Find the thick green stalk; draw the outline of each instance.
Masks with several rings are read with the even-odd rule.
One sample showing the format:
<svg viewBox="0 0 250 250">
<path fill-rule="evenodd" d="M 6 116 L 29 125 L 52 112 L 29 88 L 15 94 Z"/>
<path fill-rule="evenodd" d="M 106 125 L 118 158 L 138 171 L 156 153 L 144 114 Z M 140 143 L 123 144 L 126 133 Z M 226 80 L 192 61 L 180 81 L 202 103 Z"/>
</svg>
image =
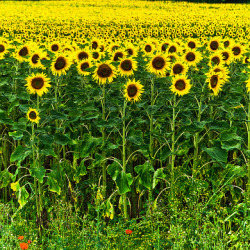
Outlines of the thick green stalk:
<svg viewBox="0 0 250 250">
<path fill-rule="evenodd" d="M 123 165 L 123 170 L 126 174 L 126 124 L 125 119 L 126 103 L 126 99 L 124 102 L 123 111 L 123 115 L 122 113 L 123 119 L 123 123 L 122 140 L 123 149 L 122 152 L 123 152 L 122 155 L 123 162 L 122 167 Z M 128 219 L 127 204 L 127 199 L 126 194 L 127 193 L 123 194 L 123 199 L 124 211 L 124 215 L 125 219 Z"/>
<path fill-rule="evenodd" d="M 106 164 L 105 160 L 102 164 L 102 169 L 103 185 L 103 194 L 104 200 L 106 197 L 107 182 L 106 171 Z M 102 117 L 103 121 L 106 120 L 106 116 L 105 103 L 105 87 L 102 88 L 103 95 L 102 102 L 101 100 L 102 106 Z M 106 136 L 105 133 L 105 127 L 103 127 L 102 130 L 102 135 L 103 143 L 105 143 Z M 103 157 L 106 157 L 106 154 L 104 149 L 102 153 Z"/>
<path fill-rule="evenodd" d="M 175 155 L 175 128 L 176 110 L 176 95 L 174 95 L 173 106 L 172 126 L 172 147 L 171 152 L 172 150 L 171 163 L 171 184 L 170 188 L 171 200 L 172 203 L 174 200 L 174 173 Z M 173 206 L 173 203 L 172 204 Z"/>
<path fill-rule="evenodd" d="M 199 154 L 199 133 L 198 131 L 195 135 L 194 142 L 194 154 L 193 171 L 193 177 L 195 178 L 197 173 L 197 169 Z M 197 121 L 200 122 L 201 120 L 201 113 L 202 101 L 202 97 L 201 95 L 200 101 L 198 105 L 198 114 Z"/>
</svg>

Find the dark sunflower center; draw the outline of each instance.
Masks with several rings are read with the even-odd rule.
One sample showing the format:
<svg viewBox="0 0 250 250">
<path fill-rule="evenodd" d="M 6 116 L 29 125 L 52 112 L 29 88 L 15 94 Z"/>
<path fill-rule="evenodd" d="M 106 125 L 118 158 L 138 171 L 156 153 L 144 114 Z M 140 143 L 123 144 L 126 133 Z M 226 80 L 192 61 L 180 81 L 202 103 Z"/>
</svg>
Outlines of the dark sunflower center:
<svg viewBox="0 0 250 250">
<path fill-rule="evenodd" d="M 0 45 L 0 53 L 4 52 L 5 50 L 5 49 L 4 45 Z"/>
<path fill-rule="evenodd" d="M 65 58 L 61 57 L 57 58 L 57 59 L 55 63 L 55 67 L 58 71 L 59 70 L 63 69 L 66 65 L 66 63 Z"/>
<path fill-rule="evenodd" d="M 150 45 L 146 45 L 145 48 L 146 53 L 147 52 L 151 52 L 152 51 L 152 47 Z"/>
<path fill-rule="evenodd" d="M 218 64 L 220 63 L 220 58 L 216 56 L 211 59 L 213 63 Z"/>
<path fill-rule="evenodd" d="M 232 52 L 233 50 L 233 54 L 237 56 L 238 55 L 241 53 L 241 49 L 237 46 L 235 46 L 234 48 L 233 46 Z"/>
<path fill-rule="evenodd" d="M 195 54 L 192 52 L 188 52 L 190 53 L 187 53 L 186 57 L 187 61 L 191 62 L 195 60 Z"/>
<path fill-rule="evenodd" d="M 21 56 L 25 56 L 28 55 L 28 49 L 25 47 L 23 47 L 19 52 L 20 57 Z"/>
<path fill-rule="evenodd" d="M 97 71 L 97 75 L 103 78 L 108 78 L 112 73 L 112 69 L 108 66 L 110 65 L 105 64 L 101 64 L 103 65 L 100 65 Z"/>
<path fill-rule="evenodd" d="M 210 44 L 210 49 L 213 50 L 217 50 L 219 46 L 219 43 L 216 41 L 212 41 Z"/>
<path fill-rule="evenodd" d="M 222 54 L 224 57 L 224 59 L 222 60 L 226 61 L 229 57 L 229 56 L 228 52 L 222 52 Z"/>
<path fill-rule="evenodd" d="M 31 62 L 35 64 L 38 63 L 39 56 L 40 55 L 37 54 L 33 55 L 31 60 L 33 61 Z"/>
<path fill-rule="evenodd" d="M 164 58 L 163 58 L 159 56 L 155 58 L 154 58 L 152 62 L 153 69 L 154 68 L 158 70 L 162 69 L 165 65 L 165 61 Z"/>
<path fill-rule="evenodd" d="M 118 61 L 120 57 L 121 59 L 123 57 L 123 53 L 119 52 L 117 52 L 114 57 L 114 61 Z"/>
<path fill-rule="evenodd" d="M 135 96 L 136 96 L 136 95 L 138 91 L 137 87 L 135 86 L 137 85 L 132 84 L 128 86 L 127 91 L 129 97 L 131 98 Z"/>
<path fill-rule="evenodd" d="M 162 51 L 166 51 L 166 50 L 168 46 L 168 44 L 166 43 L 162 45 L 161 48 Z"/>
<path fill-rule="evenodd" d="M 114 51 L 120 47 L 116 45 L 114 46 L 113 46 L 111 50 Z"/>
<path fill-rule="evenodd" d="M 221 72 L 221 69 L 217 68 L 213 70 L 215 71 L 213 72 L 217 72 L 215 73 L 220 72 Z"/>
<path fill-rule="evenodd" d="M 218 76 L 217 75 L 213 75 L 210 79 L 210 83 L 212 88 L 215 88 L 217 86 L 218 82 Z"/>
<path fill-rule="evenodd" d="M 182 65 L 181 64 L 178 64 L 174 65 L 173 69 L 173 73 L 176 74 L 180 74 L 183 70 L 184 69 Z"/>
<path fill-rule="evenodd" d="M 99 53 L 97 52 L 93 52 L 93 55 L 92 55 L 94 59 L 98 59 L 99 57 Z"/>
<path fill-rule="evenodd" d="M 130 71 L 132 68 L 132 64 L 130 60 L 124 60 L 121 64 L 121 68 L 125 71 Z"/>
<path fill-rule="evenodd" d="M 78 55 L 78 59 L 80 60 L 84 59 L 88 59 L 88 54 L 87 53 L 83 51 L 82 53 L 81 51 Z"/>
<path fill-rule="evenodd" d="M 29 118 L 33 120 L 34 120 L 38 117 L 37 116 L 35 111 L 31 111 L 29 114 Z"/>
<path fill-rule="evenodd" d="M 43 78 L 39 77 L 34 77 L 36 78 L 32 79 L 31 84 L 31 86 L 35 89 L 39 90 L 40 89 L 44 86 L 44 82 Z"/>
<path fill-rule="evenodd" d="M 81 64 L 81 70 L 83 71 L 88 68 L 89 68 L 89 63 L 87 62 L 85 62 Z"/>
<path fill-rule="evenodd" d="M 175 88 L 181 91 L 185 89 L 186 85 L 185 81 L 180 79 L 181 80 L 177 80 L 175 84 Z"/>
<path fill-rule="evenodd" d="M 248 64 L 249 62 L 249 58 L 247 56 L 245 59 L 245 63 Z"/>
<path fill-rule="evenodd" d="M 224 44 L 224 46 L 225 48 L 229 46 L 230 44 L 230 42 L 229 41 L 225 41 Z"/>
<path fill-rule="evenodd" d="M 56 44 L 55 44 L 51 46 L 51 50 L 55 52 L 59 50 L 59 46 Z"/>
<path fill-rule="evenodd" d="M 188 47 L 190 47 L 192 49 L 196 47 L 195 43 L 191 41 L 188 43 Z"/>
<path fill-rule="evenodd" d="M 177 50 L 175 46 L 171 46 L 168 51 L 170 52 L 168 53 L 173 53 L 177 51 L 175 50 Z"/>
<path fill-rule="evenodd" d="M 98 46 L 97 42 L 95 41 L 93 42 L 92 43 L 92 49 L 96 49 Z"/>
<path fill-rule="evenodd" d="M 129 48 L 130 49 L 125 50 L 127 51 L 129 55 L 133 55 L 133 50 Z"/>
</svg>

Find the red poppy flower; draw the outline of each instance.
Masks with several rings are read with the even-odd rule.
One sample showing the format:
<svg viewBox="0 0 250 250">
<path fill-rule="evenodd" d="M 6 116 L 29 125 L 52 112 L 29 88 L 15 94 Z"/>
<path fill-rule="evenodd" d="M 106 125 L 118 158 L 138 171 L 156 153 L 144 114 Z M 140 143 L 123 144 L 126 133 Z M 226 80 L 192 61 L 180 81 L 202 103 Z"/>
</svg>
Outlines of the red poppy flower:
<svg viewBox="0 0 250 250">
<path fill-rule="evenodd" d="M 18 238 L 19 240 L 23 240 L 24 238 L 24 236 L 19 236 Z"/>
<path fill-rule="evenodd" d="M 30 240 L 29 239 L 27 243 L 29 243 L 29 244 L 33 242 Z"/>
<path fill-rule="evenodd" d="M 132 234 L 132 230 L 128 229 L 125 231 L 127 235 L 128 235 Z"/>
<path fill-rule="evenodd" d="M 26 243 L 20 243 L 21 250 L 22 249 L 28 249 L 28 244 Z"/>
</svg>

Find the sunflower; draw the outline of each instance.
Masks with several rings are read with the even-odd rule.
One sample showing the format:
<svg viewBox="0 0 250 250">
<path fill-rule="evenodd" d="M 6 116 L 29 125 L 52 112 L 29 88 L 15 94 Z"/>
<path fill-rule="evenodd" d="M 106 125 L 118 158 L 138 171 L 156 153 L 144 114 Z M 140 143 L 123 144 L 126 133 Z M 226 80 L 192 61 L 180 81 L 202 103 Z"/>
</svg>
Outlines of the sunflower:
<svg viewBox="0 0 250 250">
<path fill-rule="evenodd" d="M 175 94 L 182 96 L 189 93 L 189 92 L 191 88 L 190 79 L 186 79 L 188 78 L 184 75 L 177 75 L 173 78 L 172 79 L 172 85 L 170 86 L 170 90 Z"/>
<path fill-rule="evenodd" d="M 234 60 L 238 60 L 242 58 L 242 57 L 245 52 L 245 47 L 243 45 L 239 44 L 236 44 L 232 45 L 231 49 L 233 54 Z"/>
<path fill-rule="evenodd" d="M 0 41 L 0 59 L 3 59 L 6 53 L 7 53 L 8 45 L 3 42 Z"/>
<path fill-rule="evenodd" d="M 162 52 L 166 52 L 169 45 L 169 44 L 170 43 L 165 41 L 161 43 L 160 46 L 160 51 Z"/>
<path fill-rule="evenodd" d="M 51 66 L 51 70 L 54 75 L 59 75 L 66 74 L 66 71 L 70 68 L 71 64 L 71 59 L 63 54 L 59 55 L 57 55 L 57 56 L 53 61 Z"/>
<path fill-rule="evenodd" d="M 187 45 L 186 45 L 188 49 L 197 49 L 195 48 L 199 47 L 199 41 L 198 43 L 197 39 L 192 38 L 188 38 L 187 41 Z"/>
<path fill-rule="evenodd" d="M 125 43 L 125 52 L 126 52 L 128 56 L 135 57 L 137 56 L 138 52 L 136 47 L 131 43 L 127 43 L 126 45 Z"/>
<path fill-rule="evenodd" d="M 217 52 L 211 54 L 209 58 L 209 66 L 218 65 L 224 64 L 225 63 L 223 59 L 223 56 L 221 52 L 217 51 Z"/>
<path fill-rule="evenodd" d="M 184 62 L 180 61 L 176 61 L 172 64 L 171 73 L 172 76 L 181 74 L 184 75 L 185 75 L 188 69 L 188 67 Z"/>
<path fill-rule="evenodd" d="M 38 123 L 40 119 L 39 114 L 39 112 L 35 109 L 29 108 L 29 109 L 26 115 L 27 115 L 27 119 L 32 122 Z"/>
<path fill-rule="evenodd" d="M 150 41 L 146 42 L 142 47 L 142 50 L 144 53 L 148 55 L 153 53 L 155 49 L 155 45 Z"/>
<path fill-rule="evenodd" d="M 126 76 L 128 76 L 133 75 L 134 71 L 138 70 L 137 69 L 137 62 L 131 58 L 125 58 L 127 59 L 122 59 L 118 68 L 121 75 Z"/>
<path fill-rule="evenodd" d="M 214 52 L 218 50 L 220 46 L 220 39 L 218 38 L 212 38 L 208 43 L 208 47 L 209 51 Z"/>
<path fill-rule="evenodd" d="M 102 57 L 103 53 L 99 51 L 96 50 L 91 52 L 92 56 L 92 59 L 96 60 L 100 60 Z"/>
<path fill-rule="evenodd" d="M 160 54 L 158 54 L 152 58 L 149 62 L 148 67 L 148 71 L 157 75 L 165 75 L 165 71 L 169 69 L 169 64 L 168 59 L 164 56 Z"/>
<path fill-rule="evenodd" d="M 90 52 L 87 50 L 77 50 L 75 53 L 75 57 L 78 62 L 82 60 L 89 59 L 90 57 Z"/>
<path fill-rule="evenodd" d="M 133 80 L 128 80 L 128 81 L 125 86 L 124 91 L 124 97 L 125 97 L 127 101 L 135 102 L 140 100 L 141 98 L 141 96 L 144 91 L 144 86 L 140 84 L 140 81 L 135 81 L 135 79 Z"/>
<path fill-rule="evenodd" d="M 49 50 L 52 52 L 56 53 L 59 52 L 60 48 L 61 48 L 61 44 L 58 42 L 52 42 L 49 46 Z"/>
<path fill-rule="evenodd" d="M 112 57 L 112 61 L 118 61 L 118 60 L 123 58 L 124 56 L 124 52 L 121 50 L 117 50 L 113 53 Z"/>
<path fill-rule="evenodd" d="M 29 45 L 26 45 L 19 47 L 16 52 L 16 55 L 14 57 L 20 62 L 27 61 L 27 59 L 25 57 L 29 55 L 31 50 Z"/>
<path fill-rule="evenodd" d="M 99 47 L 100 41 L 99 39 L 95 38 L 94 37 L 91 41 L 91 47 L 94 51 L 95 50 Z"/>
<path fill-rule="evenodd" d="M 207 79 L 209 90 L 210 88 L 213 92 L 215 96 L 217 96 L 222 87 L 222 86 L 225 82 L 225 79 L 224 81 L 223 76 L 221 72 L 216 73 L 212 72 L 209 72 L 205 75 L 207 75 Z"/>
<path fill-rule="evenodd" d="M 85 70 L 93 66 L 92 65 L 92 64 L 90 60 L 89 59 L 87 60 L 83 60 L 79 62 L 77 66 L 78 72 L 80 75 L 84 75 L 85 76 L 90 74 L 90 72 L 86 71 Z"/>
<path fill-rule="evenodd" d="M 219 66 L 214 66 L 209 72 L 209 74 L 220 73 L 222 74 L 222 77 L 224 81 L 224 83 L 228 81 L 229 77 L 229 73 L 230 73 L 228 69 L 229 68 L 224 67 L 224 65 L 217 65 Z"/>
<path fill-rule="evenodd" d="M 48 92 L 48 87 L 51 87 L 50 83 L 49 85 L 50 80 L 44 73 L 40 73 L 36 74 L 32 73 L 32 75 L 26 78 L 27 84 L 24 86 L 27 86 L 27 88 L 30 94 L 35 94 L 35 93 L 39 95 L 40 96 L 44 95 L 43 94 Z"/>
<path fill-rule="evenodd" d="M 198 64 L 202 58 L 201 54 L 199 54 L 201 53 L 195 50 L 190 50 L 186 52 L 185 53 L 183 58 L 186 63 L 190 66 L 196 66 L 197 62 Z"/>
<path fill-rule="evenodd" d="M 243 59 L 243 64 L 248 64 L 246 65 L 250 64 L 250 58 L 247 56 L 246 55 Z"/>
<path fill-rule="evenodd" d="M 169 44 L 167 51 L 169 54 L 178 53 L 179 51 L 179 47 L 177 43 L 173 43 Z"/>
<path fill-rule="evenodd" d="M 221 52 L 223 59 L 223 61 L 226 62 L 224 63 L 228 65 L 232 62 L 233 58 L 233 54 L 231 50 L 229 49 L 224 49 L 226 50 L 222 50 Z"/>
<path fill-rule="evenodd" d="M 104 84 L 108 81 L 110 83 L 112 82 L 114 77 L 115 77 L 116 73 L 115 71 L 115 67 L 108 62 L 104 62 L 106 63 L 101 63 L 97 64 L 97 67 L 94 73 L 94 74 L 93 78 L 99 82 L 99 83 Z"/>
<path fill-rule="evenodd" d="M 120 48 L 118 47 L 120 47 L 118 43 L 111 43 L 109 46 L 109 50 L 111 53 L 118 49 Z"/>
<path fill-rule="evenodd" d="M 47 57 L 46 56 L 46 55 L 43 51 L 39 50 L 38 50 L 34 52 L 33 52 L 30 57 L 29 59 L 29 63 L 31 68 L 40 68 L 45 69 L 45 68 L 41 63 L 40 59 L 43 58 Z"/>
<path fill-rule="evenodd" d="M 229 38 L 225 38 L 223 41 L 223 44 L 225 49 L 231 46 L 232 42 Z"/>
</svg>

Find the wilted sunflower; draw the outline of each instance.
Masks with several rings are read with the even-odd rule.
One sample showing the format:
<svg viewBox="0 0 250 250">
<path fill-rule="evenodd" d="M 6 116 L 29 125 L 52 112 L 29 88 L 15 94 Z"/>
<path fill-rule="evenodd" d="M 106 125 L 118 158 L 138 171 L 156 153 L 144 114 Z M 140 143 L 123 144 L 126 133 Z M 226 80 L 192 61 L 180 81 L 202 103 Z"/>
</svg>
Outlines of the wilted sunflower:
<svg viewBox="0 0 250 250">
<path fill-rule="evenodd" d="M 176 75 L 181 74 L 185 75 L 188 69 L 188 67 L 184 62 L 180 61 L 176 61 L 172 64 L 171 71 L 171 75 Z"/>
<path fill-rule="evenodd" d="M 63 74 L 66 74 L 66 71 L 70 68 L 71 64 L 71 59 L 68 57 L 67 57 L 63 54 L 59 55 L 53 60 L 51 67 L 51 70 L 54 75 L 59 75 L 59 76 Z"/>
<path fill-rule="evenodd" d="M 172 80 L 172 85 L 170 86 L 170 90 L 175 94 L 182 96 L 189 93 L 189 92 L 191 88 L 190 79 L 186 79 L 188 78 L 184 75 L 176 75 Z"/>
<path fill-rule="evenodd" d="M 144 86 L 140 84 L 140 81 L 135 81 L 135 79 L 133 80 L 129 80 L 126 84 L 124 90 L 124 97 L 125 97 L 127 101 L 135 102 L 140 100 L 141 99 L 141 95 L 144 91 Z"/>
<path fill-rule="evenodd" d="M 133 75 L 134 71 L 138 70 L 137 69 L 137 62 L 131 58 L 126 58 L 128 59 L 122 59 L 120 63 L 119 68 L 118 68 L 121 75 L 126 76 Z"/>
<path fill-rule="evenodd" d="M 39 112 L 35 109 L 29 108 L 28 112 L 27 113 L 27 119 L 32 122 L 37 123 L 38 123 L 40 119 L 39 114 Z"/>
<path fill-rule="evenodd" d="M 87 60 L 83 60 L 79 62 L 77 66 L 78 72 L 80 75 L 84 75 L 85 76 L 90 74 L 91 73 L 85 70 L 93 66 L 92 65 L 92 64 L 90 60 L 89 59 Z"/>
<path fill-rule="evenodd" d="M 114 77 L 115 77 L 116 73 L 115 71 L 115 67 L 108 62 L 104 62 L 106 63 L 101 63 L 97 64 L 97 68 L 96 68 L 94 73 L 93 78 L 99 82 L 99 83 L 104 84 L 108 81 L 110 83 L 112 82 Z"/>
<path fill-rule="evenodd" d="M 52 52 L 56 53 L 59 52 L 60 48 L 61 48 L 61 44 L 58 42 L 52 42 L 49 46 L 49 50 Z"/>
<path fill-rule="evenodd" d="M 199 63 L 202 57 L 200 53 L 201 52 L 199 52 L 195 50 L 192 50 L 188 51 L 185 53 L 183 58 L 185 62 L 188 62 L 186 63 L 190 66 L 196 66 L 197 63 Z"/>
<path fill-rule="evenodd" d="M 27 86 L 27 88 L 30 94 L 35 94 L 35 93 L 39 95 L 40 96 L 44 95 L 43 94 L 48 92 L 48 87 L 51 87 L 50 83 L 49 85 L 50 80 L 44 73 L 40 73 L 36 74 L 32 73 L 32 75 L 26 78 L 27 84 L 24 86 Z"/>
<path fill-rule="evenodd" d="M 158 75 L 165 75 L 165 71 L 169 69 L 169 64 L 168 59 L 164 56 L 160 54 L 159 54 L 155 56 L 149 61 L 148 68 L 149 72 L 154 73 Z"/>
<path fill-rule="evenodd" d="M 224 82 L 223 76 L 221 72 L 216 73 L 212 72 L 213 73 L 209 72 L 205 75 L 207 75 L 207 79 L 209 90 L 210 88 L 213 92 L 215 96 L 217 96 L 222 87 L 222 85 L 223 85 L 225 81 Z"/>
</svg>

